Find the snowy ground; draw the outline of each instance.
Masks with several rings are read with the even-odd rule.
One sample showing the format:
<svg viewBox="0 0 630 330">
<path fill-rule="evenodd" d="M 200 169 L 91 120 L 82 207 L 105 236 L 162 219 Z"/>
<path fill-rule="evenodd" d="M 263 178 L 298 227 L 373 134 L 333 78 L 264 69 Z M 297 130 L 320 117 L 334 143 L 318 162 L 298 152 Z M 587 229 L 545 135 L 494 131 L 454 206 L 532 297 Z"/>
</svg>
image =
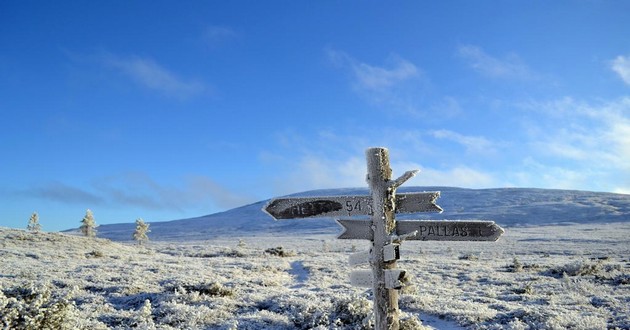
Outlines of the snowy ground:
<svg viewBox="0 0 630 330">
<path fill-rule="evenodd" d="M 371 299 L 369 290 L 350 286 L 348 256 L 355 251 L 367 250 L 368 242 L 335 240 L 334 236 L 225 238 L 191 243 L 153 242 L 140 246 L 54 233 L 31 234 L 20 230 L 0 228 L 0 313 L 3 328 L 60 328 L 105 329 L 109 328 L 206 329 L 359 329 L 370 327 Z M 399 300 L 406 328 L 418 328 L 413 318 L 420 317 L 424 324 L 439 329 L 585 329 L 630 329 L 630 225 L 626 223 L 505 228 L 507 233 L 496 243 L 432 242 L 404 242 L 398 266 L 411 274 L 413 286 Z"/>
</svg>

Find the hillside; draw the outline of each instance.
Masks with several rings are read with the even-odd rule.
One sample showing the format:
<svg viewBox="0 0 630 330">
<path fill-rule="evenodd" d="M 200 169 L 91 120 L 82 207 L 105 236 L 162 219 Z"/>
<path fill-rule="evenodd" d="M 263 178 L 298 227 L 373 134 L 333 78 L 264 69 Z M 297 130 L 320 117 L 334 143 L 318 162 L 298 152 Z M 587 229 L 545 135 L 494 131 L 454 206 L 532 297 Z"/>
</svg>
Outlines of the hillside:
<svg viewBox="0 0 630 330">
<path fill-rule="evenodd" d="M 577 223 L 582 224 L 624 222 L 630 220 L 630 195 L 581 191 L 521 188 L 469 189 L 447 187 L 402 187 L 398 192 L 441 191 L 438 203 L 444 210 L 442 214 L 430 213 L 398 216 L 399 219 L 469 219 L 492 220 L 504 227 Z M 298 236 L 320 234 L 335 236 L 340 233 L 340 226 L 332 219 L 316 219 L 275 221 L 261 210 L 268 201 L 266 200 L 219 213 L 187 219 L 151 223 L 150 239 L 174 241 L 181 240 L 205 240 L 224 236 L 239 237 L 274 234 L 282 236 Z M 119 241 L 130 241 L 135 225 L 132 223 L 102 225 L 98 229 L 98 236 Z M 309 191 L 290 196 L 313 196 L 368 195 L 369 189 L 337 189 Z"/>
</svg>

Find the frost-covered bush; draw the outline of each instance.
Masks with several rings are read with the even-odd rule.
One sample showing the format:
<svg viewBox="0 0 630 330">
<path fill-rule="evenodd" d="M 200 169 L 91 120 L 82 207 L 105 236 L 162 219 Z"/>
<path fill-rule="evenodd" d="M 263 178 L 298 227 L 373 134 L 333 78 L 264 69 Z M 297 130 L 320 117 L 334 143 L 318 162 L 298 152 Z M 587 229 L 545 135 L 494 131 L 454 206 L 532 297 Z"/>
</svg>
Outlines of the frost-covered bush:
<svg viewBox="0 0 630 330">
<path fill-rule="evenodd" d="M 256 307 L 260 310 L 265 310 L 282 315 L 286 316 L 292 324 L 291 328 L 300 329 L 353 329 L 360 330 L 373 328 L 372 303 L 364 297 L 348 296 L 344 295 L 336 296 L 326 296 L 307 294 L 290 297 L 284 296 L 277 296 L 267 300 L 259 302 Z"/>
<path fill-rule="evenodd" d="M 343 297 L 333 302 L 333 312 L 331 316 L 331 320 L 336 326 L 345 325 L 353 325 L 358 329 L 373 329 L 373 312 L 372 303 L 364 297 Z"/>
<path fill-rule="evenodd" d="M 233 296 L 235 293 L 234 289 L 225 287 L 221 283 L 217 282 L 210 283 L 203 283 L 191 285 L 183 285 L 182 288 L 189 292 L 197 292 L 197 293 L 215 297 L 224 297 Z"/>
<path fill-rule="evenodd" d="M 519 258 L 514 257 L 513 260 L 513 264 L 511 267 L 511 271 L 514 272 L 521 272 L 523 271 L 523 267 L 522 263 L 517 259 Z"/>
<path fill-rule="evenodd" d="M 589 263 L 582 261 L 576 261 L 565 265 L 552 268 L 549 271 L 550 274 L 557 277 L 568 276 L 577 276 L 596 275 L 601 268 L 601 263 Z"/>
<path fill-rule="evenodd" d="M 86 214 L 82 220 L 81 223 L 80 229 L 83 234 L 88 237 L 95 237 L 96 235 L 96 224 L 93 215 L 92 211 L 90 209 L 86 209 Z"/>
<path fill-rule="evenodd" d="M 16 287 L 5 289 L 0 288 L 0 316 L 3 329 L 78 329 L 78 312 L 73 301 L 71 301 L 65 297 L 59 297 L 54 295 L 48 285 L 37 289 L 33 284 L 25 287 Z"/>
<path fill-rule="evenodd" d="M 134 240 L 136 240 L 140 246 L 142 243 L 149 240 L 148 236 L 146 234 L 150 232 L 149 228 L 150 224 L 145 223 L 143 219 L 141 218 L 140 218 L 136 220 L 136 227 L 134 232 L 132 236 Z"/>
<path fill-rule="evenodd" d="M 27 226 L 27 230 L 31 232 L 40 232 L 41 230 L 41 226 L 39 222 L 39 217 L 37 212 L 33 212 L 29 220 L 29 222 Z"/>
<path fill-rule="evenodd" d="M 287 257 L 296 256 L 295 252 L 286 250 L 281 246 L 278 247 L 271 248 L 265 249 L 265 253 L 268 254 L 281 257 Z"/>
</svg>

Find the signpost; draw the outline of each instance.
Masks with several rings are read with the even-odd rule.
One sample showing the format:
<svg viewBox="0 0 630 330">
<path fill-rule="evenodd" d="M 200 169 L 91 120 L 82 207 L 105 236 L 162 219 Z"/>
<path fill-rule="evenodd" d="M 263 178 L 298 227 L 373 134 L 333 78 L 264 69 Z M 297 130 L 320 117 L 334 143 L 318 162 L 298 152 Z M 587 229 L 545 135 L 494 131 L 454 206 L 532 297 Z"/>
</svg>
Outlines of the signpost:
<svg viewBox="0 0 630 330">
<path fill-rule="evenodd" d="M 266 206 L 264 210 L 275 219 L 287 219 L 321 217 L 356 216 L 365 215 L 372 215 L 373 211 L 372 207 L 373 203 L 372 196 L 339 196 L 317 197 L 291 197 L 274 199 Z M 395 196 L 396 213 L 437 212 L 443 211 L 436 203 L 437 198 L 440 196 L 440 192 L 424 192 L 422 193 L 414 193 L 400 194 Z"/>
<path fill-rule="evenodd" d="M 358 196 L 289 197 L 273 199 L 262 209 L 276 220 L 301 218 L 370 216 L 372 220 L 337 219 L 338 223 L 344 228 L 344 232 L 339 235 L 338 239 L 369 239 L 372 243 L 369 251 L 352 254 L 349 259 L 350 266 L 365 264 L 371 265 L 372 270 L 356 270 L 350 273 L 351 285 L 373 288 L 375 323 L 375 330 L 399 329 L 398 308 L 398 290 L 404 286 L 405 270 L 396 269 L 396 261 L 400 258 L 399 245 L 403 240 L 468 241 L 495 241 L 504 233 L 503 229 L 491 221 L 447 220 L 431 221 L 413 220 L 395 221 L 395 213 L 443 212 L 436 202 L 440 192 L 405 193 L 396 195 L 396 189 L 419 171 L 408 171 L 396 180 L 391 179 L 388 150 L 384 148 L 371 148 L 366 151 L 367 166 L 368 170 L 367 181 L 372 195 Z"/>
<path fill-rule="evenodd" d="M 406 236 L 406 240 L 439 241 L 496 241 L 505 231 L 492 221 L 446 220 L 429 221 L 421 220 L 402 220 L 396 222 L 396 235 L 401 236 Z M 336 238 L 341 239 L 362 239 L 373 240 L 373 234 L 370 221 L 350 219 L 338 219 L 337 221 L 345 230 Z"/>
</svg>

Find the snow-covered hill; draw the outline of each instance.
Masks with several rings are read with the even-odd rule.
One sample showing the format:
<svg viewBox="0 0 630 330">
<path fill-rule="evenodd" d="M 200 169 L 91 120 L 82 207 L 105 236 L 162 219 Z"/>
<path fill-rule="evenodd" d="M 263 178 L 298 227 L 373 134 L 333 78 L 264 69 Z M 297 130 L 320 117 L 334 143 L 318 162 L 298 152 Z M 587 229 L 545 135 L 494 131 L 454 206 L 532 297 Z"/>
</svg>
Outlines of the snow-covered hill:
<svg viewBox="0 0 630 330">
<path fill-rule="evenodd" d="M 491 220 L 504 227 L 559 224 L 568 223 L 600 223 L 625 222 L 630 220 L 630 195 L 581 191 L 521 188 L 469 189 L 446 187 L 402 187 L 397 192 L 441 191 L 438 203 L 444 210 L 442 214 L 426 213 L 396 216 L 400 219 L 468 219 Z M 151 223 L 150 240 L 186 241 L 210 239 L 223 236 L 235 237 L 264 236 L 272 235 L 297 237 L 303 235 L 329 234 L 334 236 L 340 233 L 341 229 L 333 219 L 308 219 L 275 221 L 261 210 L 268 201 L 262 201 L 219 213 L 187 219 Z M 103 225 L 98 228 L 98 236 L 119 241 L 130 240 L 135 226 L 134 222 L 117 224 Z M 293 195 L 300 196 L 368 195 L 369 189 L 354 188 L 356 189 L 337 189 L 309 191 Z"/>
</svg>

